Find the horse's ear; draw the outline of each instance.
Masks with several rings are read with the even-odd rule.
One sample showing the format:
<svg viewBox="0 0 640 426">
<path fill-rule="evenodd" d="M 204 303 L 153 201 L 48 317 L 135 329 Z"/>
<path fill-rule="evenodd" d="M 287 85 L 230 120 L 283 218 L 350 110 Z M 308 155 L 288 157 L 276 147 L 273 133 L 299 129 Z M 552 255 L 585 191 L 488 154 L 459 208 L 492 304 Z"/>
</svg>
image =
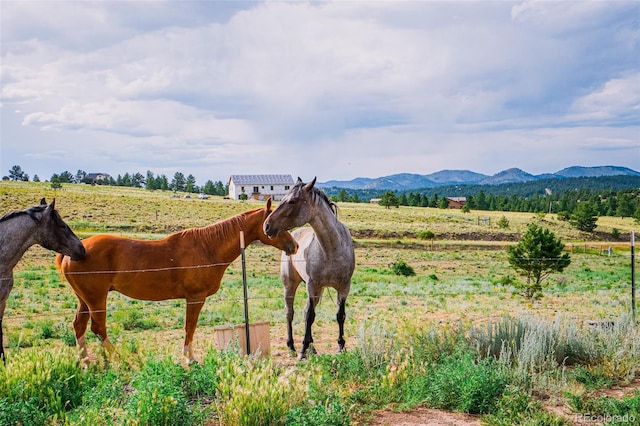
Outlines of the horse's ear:
<svg viewBox="0 0 640 426">
<path fill-rule="evenodd" d="M 296 184 L 297 185 L 303 183 L 302 179 L 298 176 L 298 178 Z"/>
<path fill-rule="evenodd" d="M 47 206 L 45 210 L 45 214 L 52 214 L 55 208 L 55 198 L 54 198 L 51 203 Z M 43 200 L 44 202 L 44 197 Z M 46 202 L 45 203 L 46 205 Z"/>
<path fill-rule="evenodd" d="M 40 205 L 46 205 L 47 203 L 45 199 L 46 198 L 42 198 L 40 202 Z"/>
<path fill-rule="evenodd" d="M 316 182 L 317 177 L 314 177 L 314 179 L 308 183 L 303 187 L 303 190 L 308 191 L 310 191 L 314 186 Z"/>
<path fill-rule="evenodd" d="M 272 204 L 272 200 L 270 196 L 267 200 L 266 209 L 269 212 L 271 209 Z"/>
</svg>

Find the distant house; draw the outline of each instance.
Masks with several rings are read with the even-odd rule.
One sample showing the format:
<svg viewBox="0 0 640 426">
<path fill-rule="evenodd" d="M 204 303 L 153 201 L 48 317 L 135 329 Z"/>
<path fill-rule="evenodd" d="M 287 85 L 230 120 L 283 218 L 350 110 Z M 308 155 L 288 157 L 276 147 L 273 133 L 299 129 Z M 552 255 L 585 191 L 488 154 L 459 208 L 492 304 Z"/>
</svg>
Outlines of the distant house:
<svg viewBox="0 0 640 426">
<path fill-rule="evenodd" d="M 88 173 L 83 181 L 95 183 L 98 181 L 104 180 L 108 180 L 112 177 L 109 174 L 105 173 Z"/>
<path fill-rule="evenodd" d="M 460 209 L 465 205 L 466 201 L 466 197 L 446 197 L 446 198 L 448 202 L 448 208 L 451 209 Z"/>
<path fill-rule="evenodd" d="M 265 200 L 270 198 L 276 201 L 281 200 L 286 193 L 294 184 L 293 178 L 289 175 L 278 174 L 276 175 L 231 175 L 228 182 L 229 194 L 229 198 L 239 200 L 241 195 L 246 194 L 248 198 L 252 198 L 258 200 Z"/>
<path fill-rule="evenodd" d="M 370 200 L 370 204 L 379 204 L 381 200 L 381 198 L 371 198 Z"/>
</svg>

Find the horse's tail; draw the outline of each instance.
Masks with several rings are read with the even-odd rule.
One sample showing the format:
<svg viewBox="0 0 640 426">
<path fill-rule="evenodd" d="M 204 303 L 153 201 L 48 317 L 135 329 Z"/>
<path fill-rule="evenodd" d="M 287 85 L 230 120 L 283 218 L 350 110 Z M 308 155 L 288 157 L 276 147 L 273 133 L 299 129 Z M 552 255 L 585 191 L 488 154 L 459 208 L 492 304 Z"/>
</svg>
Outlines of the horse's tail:
<svg viewBox="0 0 640 426">
<path fill-rule="evenodd" d="M 64 271 L 62 271 L 62 262 L 65 255 L 61 254 L 62 253 L 57 253 L 55 260 L 55 265 L 56 269 L 60 271 L 60 275 L 62 279 L 65 279 Z"/>
</svg>

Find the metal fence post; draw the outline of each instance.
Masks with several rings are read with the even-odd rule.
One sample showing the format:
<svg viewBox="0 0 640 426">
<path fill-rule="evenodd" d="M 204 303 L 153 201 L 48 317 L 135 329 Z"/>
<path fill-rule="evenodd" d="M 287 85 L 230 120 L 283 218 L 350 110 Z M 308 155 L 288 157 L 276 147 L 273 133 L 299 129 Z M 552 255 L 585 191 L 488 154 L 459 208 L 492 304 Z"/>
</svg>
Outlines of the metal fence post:
<svg viewBox="0 0 640 426">
<path fill-rule="evenodd" d="M 246 347 L 246 351 L 247 355 L 251 355 L 250 342 L 250 329 L 248 309 L 248 292 L 246 274 L 245 251 L 245 246 L 244 235 L 243 231 L 240 231 L 240 241 L 241 253 L 242 273 L 243 284 L 244 300 L 244 305 L 245 327 Z"/>
</svg>

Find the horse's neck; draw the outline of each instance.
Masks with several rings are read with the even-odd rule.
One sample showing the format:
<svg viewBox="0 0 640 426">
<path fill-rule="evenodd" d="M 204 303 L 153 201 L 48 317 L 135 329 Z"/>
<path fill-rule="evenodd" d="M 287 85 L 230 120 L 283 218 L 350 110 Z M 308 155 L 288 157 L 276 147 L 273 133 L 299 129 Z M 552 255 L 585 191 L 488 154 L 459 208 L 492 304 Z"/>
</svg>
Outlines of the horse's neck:
<svg viewBox="0 0 640 426">
<path fill-rule="evenodd" d="M 314 214 L 309 222 L 310 226 L 314 229 L 315 234 L 318 241 L 324 250 L 328 252 L 336 252 L 341 245 L 344 237 L 342 232 L 343 226 L 338 220 L 331 207 L 324 203 L 316 208 L 317 214 Z"/>
<path fill-rule="evenodd" d="M 35 236 L 36 223 L 27 215 L 20 215 L 6 221 L 0 222 L 0 269 L 7 271 L 11 271 L 21 258 L 28 248 L 37 243 Z"/>
<path fill-rule="evenodd" d="M 208 230 L 211 234 L 210 236 L 214 243 L 211 248 L 213 249 L 217 256 L 221 258 L 220 261 L 228 262 L 232 262 L 241 254 L 240 239 L 240 232 L 245 228 L 244 232 L 245 246 L 258 239 L 256 232 L 250 232 L 255 227 L 251 225 L 250 220 L 242 221 L 229 220 L 212 226 Z"/>
</svg>

